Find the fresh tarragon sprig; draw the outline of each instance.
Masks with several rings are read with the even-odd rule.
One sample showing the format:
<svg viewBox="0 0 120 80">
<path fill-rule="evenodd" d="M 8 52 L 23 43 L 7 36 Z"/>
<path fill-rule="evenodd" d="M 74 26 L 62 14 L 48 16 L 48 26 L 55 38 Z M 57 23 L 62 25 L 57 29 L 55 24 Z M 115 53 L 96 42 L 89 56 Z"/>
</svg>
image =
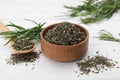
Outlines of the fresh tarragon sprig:
<svg viewBox="0 0 120 80">
<path fill-rule="evenodd" d="M 33 22 L 37 25 L 36 26 L 32 28 L 26 29 L 23 27 L 15 24 L 11 22 L 9 22 L 11 23 L 6 26 L 10 26 L 15 28 L 15 31 L 14 31 L 0 32 L 0 35 L 4 37 L 2 38 L 8 39 L 8 41 L 5 45 L 9 43 L 11 41 L 18 40 L 16 39 L 22 38 L 30 40 L 40 41 L 40 33 L 42 30 L 42 26 L 46 23 L 38 23 L 32 20 L 27 19 L 25 20 Z"/>
<path fill-rule="evenodd" d="M 99 34 L 99 37 L 95 37 L 95 38 L 99 38 L 101 40 L 109 41 L 120 42 L 120 39 L 119 39 L 115 37 L 109 32 L 105 30 L 100 30 L 98 34 Z"/>
<path fill-rule="evenodd" d="M 112 15 L 120 9 L 120 0 L 85 0 L 85 2 L 81 5 L 75 6 L 77 7 L 67 6 L 63 6 L 68 9 L 69 9 L 68 14 L 70 17 L 78 17 L 78 15 L 81 19 L 82 23 L 86 24 L 93 23 L 100 21 L 106 18 L 108 19 L 112 17 Z"/>
</svg>

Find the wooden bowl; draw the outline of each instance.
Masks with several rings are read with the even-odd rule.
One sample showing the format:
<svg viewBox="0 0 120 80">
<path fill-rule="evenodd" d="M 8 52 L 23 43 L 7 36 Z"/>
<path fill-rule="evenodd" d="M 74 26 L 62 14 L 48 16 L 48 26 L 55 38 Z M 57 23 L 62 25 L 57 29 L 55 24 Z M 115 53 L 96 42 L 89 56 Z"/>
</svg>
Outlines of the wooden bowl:
<svg viewBox="0 0 120 80">
<path fill-rule="evenodd" d="M 77 27 L 80 28 L 81 31 L 85 33 L 86 37 L 83 41 L 77 44 L 72 45 L 68 46 L 57 45 L 55 44 L 50 43 L 44 39 L 44 36 L 46 32 L 50 29 L 51 29 L 57 25 L 58 24 L 60 23 L 55 23 L 57 24 L 53 24 L 44 29 L 41 33 L 41 48 L 43 52 L 45 55 L 46 56 L 51 59 L 57 61 L 61 61 L 65 62 L 72 61 L 80 59 L 84 57 L 88 49 L 89 35 L 88 31 L 83 27 L 77 24 L 73 24 Z"/>
</svg>

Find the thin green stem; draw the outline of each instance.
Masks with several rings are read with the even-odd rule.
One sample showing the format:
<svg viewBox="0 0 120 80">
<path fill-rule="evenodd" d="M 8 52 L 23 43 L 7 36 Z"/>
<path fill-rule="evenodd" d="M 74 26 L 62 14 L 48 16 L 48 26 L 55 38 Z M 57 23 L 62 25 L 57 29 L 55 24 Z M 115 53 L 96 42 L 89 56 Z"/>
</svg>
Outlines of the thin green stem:
<svg viewBox="0 0 120 80">
<path fill-rule="evenodd" d="M 120 42 L 120 39 L 119 39 L 115 37 L 109 32 L 105 30 L 101 30 L 100 32 L 99 30 L 99 36 L 95 38 L 99 38 L 101 40 L 109 41 Z"/>
</svg>

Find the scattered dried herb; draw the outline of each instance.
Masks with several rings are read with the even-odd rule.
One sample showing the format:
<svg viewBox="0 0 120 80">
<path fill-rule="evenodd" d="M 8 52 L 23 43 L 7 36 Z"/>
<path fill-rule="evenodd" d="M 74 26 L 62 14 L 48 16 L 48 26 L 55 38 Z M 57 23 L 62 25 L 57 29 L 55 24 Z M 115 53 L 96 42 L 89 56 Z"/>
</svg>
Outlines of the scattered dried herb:
<svg viewBox="0 0 120 80">
<path fill-rule="evenodd" d="M 114 52 L 117 50 L 113 49 Z"/>
<path fill-rule="evenodd" d="M 120 36 L 120 32 L 118 35 Z"/>
<path fill-rule="evenodd" d="M 15 54 L 11 54 L 10 58 L 5 60 L 7 61 L 7 64 L 17 65 L 16 64 L 24 63 L 29 63 L 34 62 L 39 58 L 40 54 L 40 53 L 35 52 L 31 52 L 27 54 L 17 54 L 17 53 Z M 29 64 L 25 64 L 27 65 Z"/>
<path fill-rule="evenodd" d="M 116 68 L 120 68 L 120 67 L 116 67 Z"/>
<path fill-rule="evenodd" d="M 95 52 L 98 54 L 99 52 L 100 51 Z"/>
<path fill-rule="evenodd" d="M 109 41 L 120 42 L 120 39 L 116 38 L 109 32 L 105 30 L 100 30 L 99 33 L 99 37 L 95 37 L 95 38 L 99 38 L 101 40 Z"/>
<path fill-rule="evenodd" d="M 26 39 L 17 39 L 13 45 L 11 46 L 16 50 L 28 50 L 33 48 L 34 47 L 34 43 Z"/>
<path fill-rule="evenodd" d="M 116 63 L 117 65 L 116 61 L 111 60 L 113 59 L 107 59 L 109 58 L 105 57 L 102 55 L 97 54 L 96 56 L 92 57 L 88 56 L 90 57 L 82 62 L 78 62 L 77 65 L 79 69 L 81 74 L 89 74 L 90 72 L 95 73 L 99 73 L 104 71 L 102 70 L 107 70 L 115 67 Z"/>
<path fill-rule="evenodd" d="M 112 15 L 120 9 L 120 0 L 85 0 L 83 4 L 81 5 L 75 6 L 77 7 L 67 6 L 63 6 L 66 8 L 70 10 L 68 15 L 71 17 L 78 17 L 76 16 L 85 17 L 81 19 L 82 23 L 86 24 L 93 23 L 100 21 L 106 18 L 108 18 L 108 19 L 112 17 Z"/>
<path fill-rule="evenodd" d="M 17 39 L 22 38 L 30 40 L 40 41 L 40 33 L 42 30 L 42 26 L 46 23 L 41 24 L 41 23 L 34 22 L 36 21 L 26 19 L 27 21 L 31 21 L 35 23 L 37 26 L 36 26 L 32 28 L 26 29 L 23 27 L 15 24 L 11 22 L 10 23 L 10 24 L 6 26 L 9 26 L 16 28 L 15 29 L 15 31 L 13 31 L 1 32 L 0 35 L 4 36 L 2 37 L 9 40 L 8 41 L 5 45 L 9 43 L 11 41 L 13 41 Z"/>
<path fill-rule="evenodd" d="M 57 24 L 55 27 L 49 30 L 48 31 L 45 35 L 44 37 L 48 42 L 58 45 L 62 45 L 66 46 L 75 44 L 79 43 L 84 40 L 86 36 L 85 36 L 84 32 L 83 32 L 73 24 L 68 22 L 64 22 Z"/>
</svg>

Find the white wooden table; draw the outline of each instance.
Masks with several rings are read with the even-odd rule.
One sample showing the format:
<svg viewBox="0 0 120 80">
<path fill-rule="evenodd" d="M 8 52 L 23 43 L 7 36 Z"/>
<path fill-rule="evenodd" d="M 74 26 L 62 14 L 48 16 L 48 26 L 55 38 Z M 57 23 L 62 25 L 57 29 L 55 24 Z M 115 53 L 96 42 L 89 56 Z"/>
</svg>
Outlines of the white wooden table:
<svg viewBox="0 0 120 80">
<path fill-rule="evenodd" d="M 117 69 L 115 68 L 110 71 L 109 70 L 99 74 L 94 74 L 92 73 L 88 75 L 84 75 L 77 77 L 77 75 L 79 75 L 74 72 L 78 69 L 76 63 L 80 61 L 80 60 L 72 62 L 67 63 L 57 62 L 54 61 L 49 59 L 43 54 L 40 56 L 40 62 L 35 64 L 35 69 L 30 69 L 34 66 L 32 64 L 27 66 L 23 65 L 25 64 L 15 65 L 7 65 L 5 59 L 9 59 L 8 58 L 12 52 L 10 48 L 10 45 L 4 46 L 3 45 L 7 41 L 1 38 L 0 39 L 0 80 L 119 80 L 120 78 L 120 69 Z M 80 0 L 34 0 L 0 0 L 0 21 L 4 22 L 6 24 L 10 23 L 8 22 L 13 22 L 19 25 L 25 26 L 27 28 L 33 27 L 34 25 L 34 23 L 28 22 L 23 19 L 31 19 L 42 23 L 47 22 L 45 26 L 43 27 L 45 27 L 51 24 L 63 21 L 67 21 L 75 23 L 79 23 L 79 18 L 69 18 L 57 17 L 61 15 L 62 15 L 63 12 L 67 12 L 67 9 L 66 9 L 62 6 L 67 5 L 78 5 Z M 89 48 L 86 57 L 89 55 L 95 55 L 96 52 L 99 51 L 99 53 L 110 58 L 119 62 L 120 62 L 120 43 L 115 42 L 101 41 L 95 38 L 92 38 L 98 36 L 97 34 L 99 31 L 100 30 L 104 29 L 110 32 L 117 37 L 120 38 L 120 36 L 118 36 L 118 33 L 120 33 L 120 11 L 117 12 L 119 13 L 115 13 L 113 17 L 108 20 L 105 20 L 99 23 L 92 24 L 88 25 L 82 24 L 79 24 L 83 26 L 89 31 L 90 35 Z M 39 50 L 40 49 L 39 45 L 38 48 L 35 50 Z"/>
</svg>

